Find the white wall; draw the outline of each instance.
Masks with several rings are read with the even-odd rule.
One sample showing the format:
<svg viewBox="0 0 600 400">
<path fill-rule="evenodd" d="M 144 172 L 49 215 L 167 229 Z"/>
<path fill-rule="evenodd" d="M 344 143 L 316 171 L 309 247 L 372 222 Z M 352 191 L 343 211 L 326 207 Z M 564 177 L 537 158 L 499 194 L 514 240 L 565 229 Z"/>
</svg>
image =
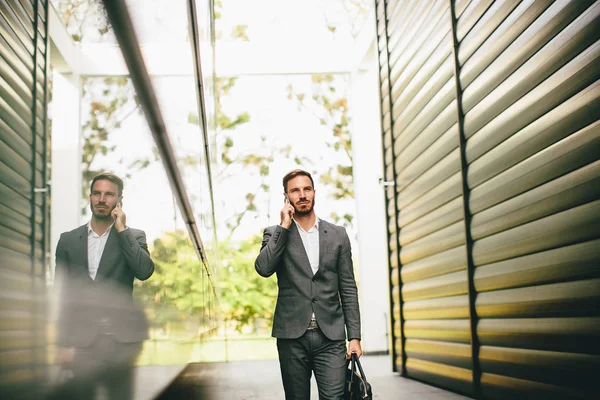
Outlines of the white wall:
<svg viewBox="0 0 600 400">
<path fill-rule="evenodd" d="M 60 73 L 53 71 L 53 89 L 51 110 L 52 126 L 52 139 L 51 198 L 51 253 L 52 267 L 54 263 L 56 246 L 61 233 L 75 228 L 80 225 L 81 189 L 81 156 L 80 133 L 80 80 L 77 75 Z"/>
<path fill-rule="evenodd" d="M 358 276 L 362 326 L 362 344 L 364 352 L 389 352 L 389 287 L 384 192 L 379 180 L 383 177 L 382 143 L 380 121 L 378 82 L 378 65 L 373 41 L 359 68 L 352 74 L 351 99 L 353 131 L 353 166 L 357 211 L 358 245 Z"/>
</svg>

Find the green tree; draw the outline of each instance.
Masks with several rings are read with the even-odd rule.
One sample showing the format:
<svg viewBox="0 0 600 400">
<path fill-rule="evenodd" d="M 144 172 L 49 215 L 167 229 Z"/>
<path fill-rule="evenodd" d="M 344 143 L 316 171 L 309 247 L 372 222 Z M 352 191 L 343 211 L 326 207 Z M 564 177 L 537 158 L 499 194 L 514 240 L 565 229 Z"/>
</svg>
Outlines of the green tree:
<svg viewBox="0 0 600 400">
<path fill-rule="evenodd" d="M 186 232 L 180 230 L 166 233 L 153 244 L 152 255 L 155 265 L 155 271 L 151 279 L 143 282 L 136 281 L 135 296 L 149 306 L 153 321 L 159 325 L 165 325 L 176 320 L 184 321 L 193 316 L 207 316 L 214 311 L 210 308 L 211 301 L 214 305 L 214 297 L 202 280 L 207 278 L 202 265 L 198 260 Z M 236 245 L 228 242 L 221 242 L 219 246 L 222 259 L 222 268 L 217 284 L 219 295 L 220 317 L 232 323 L 239 332 L 245 325 L 254 328 L 256 322 L 262 319 L 270 319 L 274 310 L 277 293 L 276 279 L 263 279 L 254 271 L 254 261 L 261 244 L 261 235 L 254 235 Z"/>
<path fill-rule="evenodd" d="M 187 320 L 194 317 L 207 320 L 214 312 L 216 297 L 204 280 L 208 279 L 203 265 L 199 260 L 186 232 L 182 230 L 164 233 L 162 237 L 154 241 L 152 248 L 152 257 L 155 264 L 155 271 L 151 279 L 143 282 L 135 281 L 135 295 L 143 304 L 147 305 L 153 322 L 159 325 L 165 325 L 170 322 Z"/>
<path fill-rule="evenodd" d="M 220 307 L 224 320 L 233 322 L 238 331 L 247 326 L 255 328 L 259 320 L 271 320 L 274 311 L 277 297 L 277 281 L 273 278 L 266 279 L 258 275 L 254 268 L 254 262 L 259 251 L 262 239 L 262 234 L 256 234 L 241 242 L 237 245 L 227 242 L 220 242 L 220 252 L 222 259 L 221 271 L 217 286 L 219 290 Z"/>
</svg>

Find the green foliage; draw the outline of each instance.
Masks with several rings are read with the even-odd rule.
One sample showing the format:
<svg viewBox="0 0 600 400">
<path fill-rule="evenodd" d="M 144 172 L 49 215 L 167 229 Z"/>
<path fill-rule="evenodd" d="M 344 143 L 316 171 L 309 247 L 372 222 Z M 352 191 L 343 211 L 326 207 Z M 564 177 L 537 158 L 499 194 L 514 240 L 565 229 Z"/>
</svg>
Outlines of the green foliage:
<svg viewBox="0 0 600 400">
<path fill-rule="evenodd" d="M 213 295 L 209 292 L 210 288 L 205 282 L 206 272 L 203 265 L 199 260 L 186 232 L 181 230 L 167 232 L 160 238 L 154 241 L 152 249 L 152 258 L 155 264 L 155 271 L 151 279 L 142 282 L 136 280 L 135 296 L 144 304 L 148 305 L 153 315 L 152 319 L 154 323 L 163 324 L 177 320 L 183 320 L 193 315 L 197 317 L 208 314 Z"/>
<path fill-rule="evenodd" d="M 271 319 L 273 314 L 277 297 L 277 280 L 273 277 L 266 279 L 258 275 L 254 267 L 254 262 L 260 250 L 262 235 L 256 234 L 236 245 L 229 242 L 221 242 L 219 247 L 222 264 L 218 282 L 218 292 L 220 301 L 221 311 L 225 320 L 233 321 L 237 330 L 241 331 L 244 326 L 254 326 L 256 321 L 262 319 Z"/>
<path fill-rule="evenodd" d="M 203 281 L 206 277 L 205 272 L 185 231 L 167 232 L 153 243 L 152 256 L 155 263 L 155 271 L 151 279 L 143 282 L 136 281 L 135 296 L 145 304 L 149 304 L 155 323 L 166 324 L 172 322 L 174 318 L 184 320 L 192 315 L 197 316 L 206 315 L 208 311 L 207 306 L 212 293 L 207 293 L 208 287 Z M 229 242 L 220 242 L 219 247 L 222 264 L 218 279 L 216 283 L 221 315 L 226 320 L 233 322 L 238 331 L 245 326 L 253 326 L 257 320 L 272 318 L 277 294 L 276 279 L 264 279 L 257 274 L 254 268 L 254 261 L 260 249 L 262 235 L 254 235 L 236 245 Z"/>
</svg>

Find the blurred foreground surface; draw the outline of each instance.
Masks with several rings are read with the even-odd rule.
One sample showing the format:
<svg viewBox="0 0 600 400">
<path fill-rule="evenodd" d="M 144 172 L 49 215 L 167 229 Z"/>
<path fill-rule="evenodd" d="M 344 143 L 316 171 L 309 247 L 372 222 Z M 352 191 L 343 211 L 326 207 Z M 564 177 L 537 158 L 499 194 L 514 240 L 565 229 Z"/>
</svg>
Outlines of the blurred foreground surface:
<svg viewBox="0 0 600 400">
<path fill-rule="evenodd" d="M 264 360 L 260 361 L 244 361 L 225 363 L 197 363 L 189 364 L 179 376 L 157 399 L 161 400 L 190 399 L 233 400 L 244 399 L 280 400 L 284 398 L 283 388 L 280 375 L 278 360 Z M 391 371 L 390 356 L 363 356 L 361 360 L 366 375 L 373 388 L 373 397 L 380 400 L 403 399 L 451 400 L 467 399 L 469 398 L 412 380 L 401 377 Z M 311 399 L 318 400 L 318 392 L 314 378 L 312 384 Z"/>
</svg>

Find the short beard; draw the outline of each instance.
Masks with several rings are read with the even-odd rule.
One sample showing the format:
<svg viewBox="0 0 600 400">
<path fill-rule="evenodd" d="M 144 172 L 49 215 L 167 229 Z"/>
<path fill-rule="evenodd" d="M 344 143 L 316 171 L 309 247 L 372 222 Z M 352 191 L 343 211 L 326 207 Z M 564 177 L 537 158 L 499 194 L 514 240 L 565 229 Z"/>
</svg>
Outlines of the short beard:
<svg viewBox="0 0 600 400">
<path fill-rule="evenodd" d="M 313 211 L 315 203 L 315 202 L 314 198 L 309 207 L 306 211 L 302 211 L 295 207 L 294 205 L 294 214 L 301 216 L 310 214 Z"/>
<path fill-rule="evenodd" d="M 90 204 L 90 209 L 94 218 L 97 220 L 102 221 L 107 221 L 112 220 L 112 210 L 107 214 L 109 215 L 104 215 L 98 214 L 94 212 L 93 205 Z"/>
</svg>

